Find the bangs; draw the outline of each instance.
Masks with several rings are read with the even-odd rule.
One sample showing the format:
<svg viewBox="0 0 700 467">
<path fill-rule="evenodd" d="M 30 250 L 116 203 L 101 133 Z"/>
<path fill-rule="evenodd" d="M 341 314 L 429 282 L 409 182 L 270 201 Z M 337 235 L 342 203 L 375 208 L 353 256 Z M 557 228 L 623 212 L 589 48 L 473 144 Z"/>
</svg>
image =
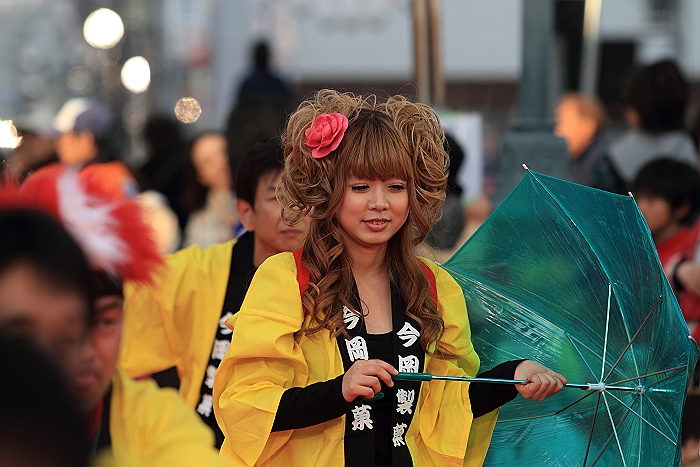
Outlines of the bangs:
<svg viewBox="0 0 700 467">
<path fill-rule="evenodd" d="M 364 179 L 377 179 L 386 180 L 392 178 L 398 178 L 407 181 L 412 178 L 412 164 L 409 149 L 393 124 L 386 116 L 373 112 L 369 112 L 364 116 L 362 111 L 360 117 L 348 127 L 344 141 L 352 141 L 352 143 L 340 149 L 337 159 L 337 163 L 342 165 L 345 173 Z"/>
</svg>

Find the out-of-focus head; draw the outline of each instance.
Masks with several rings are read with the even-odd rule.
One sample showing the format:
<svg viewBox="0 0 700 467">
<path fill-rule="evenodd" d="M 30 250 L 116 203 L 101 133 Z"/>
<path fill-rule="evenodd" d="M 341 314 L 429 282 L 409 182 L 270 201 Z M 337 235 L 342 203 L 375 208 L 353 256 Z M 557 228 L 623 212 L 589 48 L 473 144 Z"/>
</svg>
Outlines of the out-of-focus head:
<svg viewBox="0 0 700 467">
<path fill-rule="evenodd" d="M 647 222 L 651 232 L 655 237 L 664 236 L 664 232 L 671 226 L 690 224 L 695 220 L 700 209 L 700 174 L 697 170 L 686 163 L 666 158 L 660 158 L 649 163 L 641 169 L 634 183 L 634 194 L 638 205 Z"/>
<path fill-rule="evenodd" d="M 281 176 L 284 165 L 283 153 L 278 137 L 256 144 L 241 161 L 238 170 L 235 188 L 237 197 L 236 207 L 241 221 L 246 230 L 255 232 L 255 241 L 254 264 L 258 265 L 269 256 L 285 251 L 290 251 L 300 247 L 308 228 L 308 218 L 303 218 L 295 225 L 287 225 L 282 221 L 280 204 L 276 196 L 276 188 Z"/>
<path fill-rule="evenodd" d="M 366 98 L 324 89 L 302 104 L 291 116 L 283 136 L 285 168 L 280 187 L 280 199 L 286 215 L 292 222 L 304 215 L 311 216 L 309 243 L 326 236 L 336 229 L 335 217 L 341 204 L 347 180 L 351 176 L 372 180 L 384 180 L 398 178 L 406 181 L 409 198 L 409 219 L 395 237 L 402 244 L 415 246 L 424 240 L 429 230 L 438 218 L 444 201 L 449 158 L 444 148 L 444 134 L 438 118 L 431 108 L 423 104 L 413 103 L 401 96 L 395 96 L 380 104 L 375 97 Z M 347 117 L 348 126 L 338 146 L 324 157 L 312 158 L 312 149 L 306 145 L 307 130 L 311 129 L 319 115 L 337 113 Z"/>
<path fill-rule="evenodd" d="M 632 112 L 627 114 L 628 122 L 633 125 L 650 132 L 658 132 L 684 129 L 685 112 L 689 97 L 689 89 L 688 84 L 677 65 L 672 60 L 664 60 L 653 64 L 638 67 L 632 71 L 624 86 L 624 100 Z"/>
<path fill-rule="evenodd" d="M 56 151 L 59 159 L 64 165 L 84 164 L 89 162 L 97 156 L 103 141 L 107 136 L 113 125 L 113 117 L 107 108 L 95 101 L 85 98 L 74 98 L 67 101 L 58 112 L 53 122 L 53 130 L 59 135 L 56 144 Z"/>
<path fill-rule="evenodd" d="M 78 371 L 81 346 L 91 319 L 91 272 L 83 252 L 73 239 L 60 224 L 46 213 L 29 209 L 4 209 L 0 213 L 0 331 L 30 337 L 63 366 L 70 377 L 74 377 Z"/>
<path fill-rule="evenodd" d="M 554 133 L 566 140 L 568 152 L 572 159 L 578 159 L 590 144 L 597 133 L 607 120 L 605 110 L 598 99 L 578 93 L 566 93 L 560 100 L 555 112 L 555 123 Z"/>
<path fill-rule="evenodd" d="M 74 400 L 66 383 L 64 374 L 54 361 L 25 339 L 7 336 L 0 334 L 0 355 L 4 356 L 0 361 L 0 443 L 0 466 L 42 467 L 87 467 L 90 462 L 88 444 L 78 411 L 74 405 Z"/>
<path fill-rule="evenodd" d="M 197 138 L 193 144 L 190 156 L 197 176 L 197 180 L 203 185 L 211 189 L 231 189 L 231 177 L 228 163 L 227 144 L 225 136 L 219 133 L 207 133 Z"/>
<path fill-rule="evenodd" d="M 75 170 L 65 170 L 60 173 L 53 171 L 43 171 L 30 178 L 21 189 L 22 201 L 28 204 L 41 206 L 56 217 L 77 242 L 89 261 L 92 270 L 89 277 L 93 301 L 94 315 L 88 326 L 87 338 L 83 340 L 79 349 L 77 371 L 73 380 L 84 411 L 90 411 L 106 392 L 115 369 L 121 333 L 122 305 L 122 282 L 129 281 L 151 284 L 154 271 L 163 261 L 157 252 L 150 228 L 144 223 L 139 206 L 134 201 L 123 197 L 115 199 L 100 191 L 99 179 L 80 177 Z"/>
</svg>

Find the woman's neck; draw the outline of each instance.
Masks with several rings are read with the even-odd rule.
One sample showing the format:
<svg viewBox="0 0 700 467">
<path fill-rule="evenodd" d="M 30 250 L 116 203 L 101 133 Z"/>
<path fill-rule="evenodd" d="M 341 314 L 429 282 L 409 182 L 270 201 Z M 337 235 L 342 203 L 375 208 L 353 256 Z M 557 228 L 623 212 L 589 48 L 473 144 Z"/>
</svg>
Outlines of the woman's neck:
<svg viewBox="0 0 700 467">
<path fill-rule="evenodd" d="M 349 251 L 350 255 L 352 258 L 352 271 L 355 276 L 369 276 L 381 274 L 386 274 L 388 267 L 386 256 L 386 248 L 380 249 L 372 249 Z"/>
</svg>

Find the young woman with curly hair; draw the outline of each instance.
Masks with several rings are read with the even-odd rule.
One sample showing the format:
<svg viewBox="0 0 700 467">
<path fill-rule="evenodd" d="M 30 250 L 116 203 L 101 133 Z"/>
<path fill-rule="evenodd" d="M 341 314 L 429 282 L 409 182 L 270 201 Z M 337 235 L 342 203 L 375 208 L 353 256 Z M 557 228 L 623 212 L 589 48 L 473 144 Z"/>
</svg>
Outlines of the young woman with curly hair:
<svg viewBox="0 0 700 467">
<path fill-rule="evenodd" d="M 434 262 L 416 257 L 415 250 L 438 218 L 444 199 L 449 160 L 443 148 L 444 135 L 436 114 L 428 107 L 397 96 L 384 101 L 323 90 L 304 103 L 291 115 L 283 136 L 285 170 L 277 190 L 285 221 L 291 225 L 308 215 L 311 227 L 301 250 L 273 256 L 260 266 L 239 312 L 226 323 L 233 331 L 232 342 L 213 383 L 215 414 L 226 437 L 221 454 L 235 465 L 362 465 L 377 466 L 482 464 L 499 407 L 519 393 L 539 401 L 561 389 L 565 378 L 530 360 L 506 362 L 488 373 L 530 381 L 526 384 L 496 389 L 439 381 L 421 382 L 392 381 L 397 371 L 476 376 L 480 362 L 472 347 L 464 297 L 458 284 Z"/>
</svg>

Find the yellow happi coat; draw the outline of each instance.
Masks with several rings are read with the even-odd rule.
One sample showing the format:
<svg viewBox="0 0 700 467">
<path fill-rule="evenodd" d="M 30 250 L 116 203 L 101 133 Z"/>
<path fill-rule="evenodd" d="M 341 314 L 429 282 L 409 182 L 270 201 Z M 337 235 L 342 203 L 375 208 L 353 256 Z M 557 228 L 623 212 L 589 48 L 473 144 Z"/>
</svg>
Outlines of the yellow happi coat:
<svg viewBox="0 0 700 467">
<path fill-rule="evenodd" d="M 228 320 L 227 324 L 233 331 L 231 345 L 218 370 L 214 385 L 214 406 L 216 418 L 226 438 L 220 454 L 235 466 L 276 465 L 288 467 L 313 465 L 326 466 L 344 466 L 344 442 L 345 416 L 312 427 L 271 433 L 280 399 L 285 389 L 330 380 L 344 373 L 342 358 L 335 339 L 325 330 L 309 338 L 300 332 L 304 321 L 295 261 L 292 253 L 281 253 L 266 260 L 257 271 L 239 313 Z M 415 466 L 481 465 L 486 454 L 497 415 L 497 410 L 472 421 L 468 384 L 434 380 L 422 383 L 420 395 L 412 422 L 405 436 Z M 438 297 L 438 312 L 444 320 L 445 328 L 442 343 L 447 351 L 460 357 L 456 362 L 425 355 L 425 371 L 437 375 L 475 376 L 479 368 L 479 359 L 472 346 L 465 302 L 461 288 L 448 273 L 430 261 L 425 261 L 435 274 Z"/>
<path fill-rule="evenodd" d="M 209 360 L 228 285 L 233 247 L 236 240 L 203 248 L 195 245 L 165 257 L 165 267 L 155 276 L 155 286 L 126 284 L 125 289 L 124 322 L 119 365 L 129 377 L 141 377 L 177 366 L 180 379 L 180 395 L 189 407 L 194 409 L 199 401 L 201 386 Z"/>
<path fill-rule="evenodd" d="M 153 381 L 135 381 L 128 378 L 118 370 L 112 378 L 112 392 L 110 401 L 109 424 L 111 443 L 111 453 L 100 453 L 96 463 L 98 467 L 109 466 L 178 467 L 205 466 L 226 467 L 226 463 L 213 448 L 214 437 L 211 431 L 192 410 L 185 405 L 173 389 L 159 389 Z"/>
</svg>

